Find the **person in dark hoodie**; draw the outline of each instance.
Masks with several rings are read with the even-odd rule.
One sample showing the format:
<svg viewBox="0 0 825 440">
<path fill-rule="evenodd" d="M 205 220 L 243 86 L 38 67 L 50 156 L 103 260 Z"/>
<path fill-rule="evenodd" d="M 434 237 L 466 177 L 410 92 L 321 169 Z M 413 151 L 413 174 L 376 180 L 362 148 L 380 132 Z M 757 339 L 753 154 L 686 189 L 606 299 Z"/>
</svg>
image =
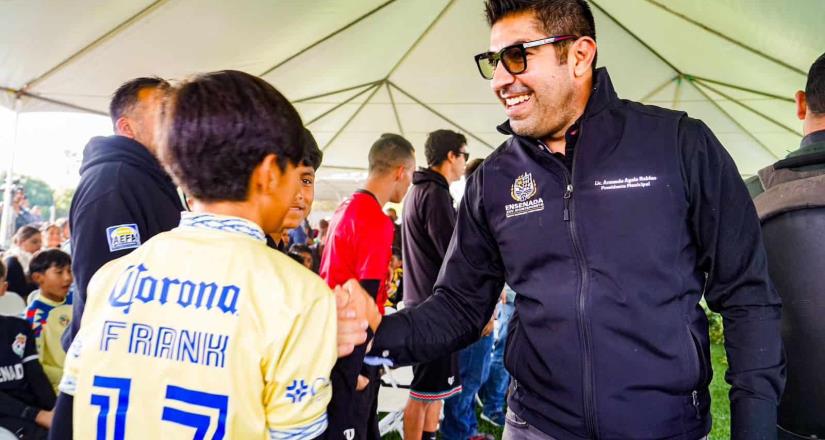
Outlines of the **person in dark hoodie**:
<svg viewBox="0 0 825 440">
<path fill-rule="evenodd" d="M 164 79 L 143 77 L 127 81 L 116 90 L 110 103 L 110 114 L 114 127 L 115 136 L 92 138 L 86 147 L 80 171 L 81 177 L 70 207 L 71 248 L 73 253 L 72 269 L 77 287 L 74 303 L 74 318 L 62 341 L 67 350 L 79 328 L 85 303 L 87 285 L 96 271 L 107 262 L 127 254 L 158 233 L 170 230 L 178 225 L 184 207 L 175 185 L 156 158 L 155 135 L 156 120 L 162 100 L 170 86 Z"/>
<path fill-rule="evenodd" d="M 406 308 L 415 307 L 430 296 L 455 226 L 456 214 L 449 188 L 450 184 L 460 179 L 463 174 L 468 156 L 465 136 L 450 130 L 436 130 L 428 135 L 425 145 L 425 152 L 428 168 L 417 170 L 413 176 L 413 184 L 404 203 L 402 227 L 402 245 L 404 304 Z M 460 393 L 461 387 L 456 353 L 449 353 L 433 361 L 414 365 L 409 399 L 405 408 L 404 419 L 404 438 L 435 439 L 444 399 Z"/>
</svg>

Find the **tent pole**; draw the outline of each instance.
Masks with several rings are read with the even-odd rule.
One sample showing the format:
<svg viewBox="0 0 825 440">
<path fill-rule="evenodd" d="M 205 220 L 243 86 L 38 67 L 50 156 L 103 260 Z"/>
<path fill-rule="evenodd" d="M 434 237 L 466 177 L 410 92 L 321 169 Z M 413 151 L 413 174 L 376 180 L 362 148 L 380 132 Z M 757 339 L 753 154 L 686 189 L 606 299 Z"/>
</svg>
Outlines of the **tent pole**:
<svg viewBox="0 0 825 440">
<path fill-rule="evenodd" d="M 806 72 L 777 58 L 771 56 L 765 53 L 747 45 L 708 26 L 670 8 L 654 0 L 645 0 L 649 3 L 704 30 L 741 48 L 767 60 L 786 68 L 801 75 L 806 75 Z"/>
<path fill-rule="evenodd" d="M 487 147 L 491 150 L 496 150 L 493 146 L 468 130 L 462 127 L 425 103 L 404 90 L 391 81 L 388 81 L 390 85 L 403 94 L 443 120 L 461 130 Z"/>
<path fill-rule="evenodd" d="M 748 105 L 724 93 L 700 80 L 696 80 L 700 85 L 722 97 L 729 100 L 734 103 L 753 113 L 774 124 L 801 138 L 801 134 L 792 128 L 763 113 Z"/>
<path fill-rule="evenodd" d="M 717 80 L 691 75 L 686 75 L 695 80 L 705 83 L 709 83 L 718 85 L 758 95 L 791 103 L 795 102 L 793 98 L 786 96 L 777 95 L 729 83 Z"/>
<path fill-rule="evenodd" d="M 645 95 L 637 101 L 644 103 L 657 94 L 669 85 L 680 78 L 680 75 L 677 75 L 669 79 L 665 82 L 658 86 L 650 92 Z"/>
<path fill-rule="evenodd" d="M 373 84 L 372 86 L 368 87 L 344 101 L 336 105 L 335 106 L 305 123 L 307 126 L 321 119 L 345 105 L 367 92 L 371 90 L 375 91 L 380 88 L 381 84 Z"/>
<path fill-rule="evenodd" d="M 361 84 L 327 92 L 298 99 L 290 101 L 294 104 L 322 98 L 333 95 L 362 88 L 366 88 L 368 86 L 374 85 L 383 81 L 384 80 L 378 80 Z"/>
<path fill-rule="evenodd" d="M 327 150 L 337 138 L 348 126 L 370 101 L 378 90 L 380 90 L 382 84 L 378 84 L 372 88 L 372 92 L 370 94 L 366 99 L 347 120 L 340 128 L 332 137 L 321 150 L 323 153 Z"/>
<path fill-rule="evenodd" d="M 739 121 L 734 118 L 722 107 L 709 96 L 696 82 L 689 78 L 687 78 L 688 82 L 714 106 L 724 115 L 734 123 L 741 130 L 750 137 L 772 157 L 779 160 L 779 156 L 771 150 L 760 140 L 752 133 L 745 128 Z"/>
<path fill-rule="evenodd" d="M 6 170 L 5 189 L 4 187 L 2 217 L 0 220 L 0 244 L 8 249 L 10 236 L 15 232 L 11 224 L 13 171 L 14 167 L 15 151 L 17 147 L 19 127 L 19 118 L 21 107 L 21 98 L 19 94 L 15 98 L 14 114 L 14 124 L 12 141 L 10 145 L 8 166 Z"/>
<path fill-rule="evenodd" d="M 402 136 L 405 136 L 404 131 L 398 111 L 397 107 L 389 82 L 385 83 L 387 90 L 390 99 L 394 114 L 399 130 Z"/>
<path fill-rule="evenodd" d="M 671 109 L 676 109 L 680 102 L 681 94 L 682 78 L 680 75 L 676 80 L 676 84 L 674 92 L 673 101 Z"/>
</svg>

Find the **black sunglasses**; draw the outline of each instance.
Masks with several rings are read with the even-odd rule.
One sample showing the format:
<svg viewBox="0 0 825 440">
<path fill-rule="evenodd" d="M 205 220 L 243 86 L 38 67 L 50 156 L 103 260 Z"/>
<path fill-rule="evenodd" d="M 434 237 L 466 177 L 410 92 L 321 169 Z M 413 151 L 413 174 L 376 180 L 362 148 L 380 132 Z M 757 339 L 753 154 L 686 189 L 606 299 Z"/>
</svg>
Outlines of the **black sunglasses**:
<svg viewBox="0 0 825 440">
<path fill-rule="evenodd" d="M 463 151 L 459 151 L 457 152 L 453 152 L 457 155 L 455 156 L 462 155 L 464 156 L 465 161 L 468 161 L 471 153 Z"/>
<path fill-rule="evenodd" d="M 572 39 L 579 38 L 573 35 L 561 35 L 512 45 L 504 48 L 497 52 L 487 52 L 479 54 L 474 57 L 479 71 L 483 78 L 489 80 L 493 79 L 495 70 L 499 61 L 501 61 L 508 72 L 513 75 L 522 74 L 527 68 L 527 49 L 530 48 Z"/>
</svg>

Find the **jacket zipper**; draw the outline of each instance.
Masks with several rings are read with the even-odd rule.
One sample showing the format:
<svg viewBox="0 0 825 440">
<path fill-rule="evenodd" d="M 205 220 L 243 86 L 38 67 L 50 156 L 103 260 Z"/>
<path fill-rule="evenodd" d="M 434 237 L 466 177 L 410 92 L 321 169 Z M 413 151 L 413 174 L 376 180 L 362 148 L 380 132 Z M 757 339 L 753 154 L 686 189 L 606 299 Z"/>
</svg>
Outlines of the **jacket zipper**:
<svg viewBox="0 0 825 440">
<path fill-rule="evenodd" d="M 588 437 L 598 440 L 598 423 L 595 409 L 594 392 L 591 337 L 586 317 L 586 293 L 589 286 L 589 278 L 584 256 L 578 236 L 574 217 L 573 194 L 574 189 L 573 182 L 573 177 L 575 173 L 575 160 L 578 149 L 573 152 L 572 171 L 568 171 L 566 166 L 553 156 L 543 142 L 541 145 L 553 161 L 560 166 L 563 171 L 565 183 L 563 219 L 568 223 L 568 227 L 580 276 L 577 311 L 578 317 L 579 333 L 584 345 L 583 356 L 583 401 L 585 421 Z M 581 138 L 581 130 L 578 137 Z"/>
</svg>

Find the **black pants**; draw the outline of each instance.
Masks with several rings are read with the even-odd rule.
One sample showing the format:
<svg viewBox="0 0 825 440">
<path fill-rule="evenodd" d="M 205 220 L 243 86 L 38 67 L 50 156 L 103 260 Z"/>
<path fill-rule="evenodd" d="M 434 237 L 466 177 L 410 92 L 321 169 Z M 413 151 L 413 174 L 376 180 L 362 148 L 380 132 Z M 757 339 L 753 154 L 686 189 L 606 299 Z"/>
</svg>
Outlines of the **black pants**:
<svg viewBox="0 0 825 440">
<path fill-rule="evenodd" d="M 6 417 L 0 417 L 0 426 L 16 435 L 20 439 L 42 440 L 46 440 L 48 436 L 48 431 L 35 423 L 35 422 L 18 418 Z"/>
<path fill-rule="evenodd" d="M 329 426 L 323 438 L 329 440 L 380 440 L 380 434 L 378 428 L 377 399 L 380 386 L 380 368 L 364 365 L 359 373 L 369 378 L 369 384 L 363 391 L 355 391 L 355 384 L 350 379 L 353 375 L 334 367 L 331 378 L 333 389 L 332 399 L 328 407 L 328 414 Z"/>
</svg>

